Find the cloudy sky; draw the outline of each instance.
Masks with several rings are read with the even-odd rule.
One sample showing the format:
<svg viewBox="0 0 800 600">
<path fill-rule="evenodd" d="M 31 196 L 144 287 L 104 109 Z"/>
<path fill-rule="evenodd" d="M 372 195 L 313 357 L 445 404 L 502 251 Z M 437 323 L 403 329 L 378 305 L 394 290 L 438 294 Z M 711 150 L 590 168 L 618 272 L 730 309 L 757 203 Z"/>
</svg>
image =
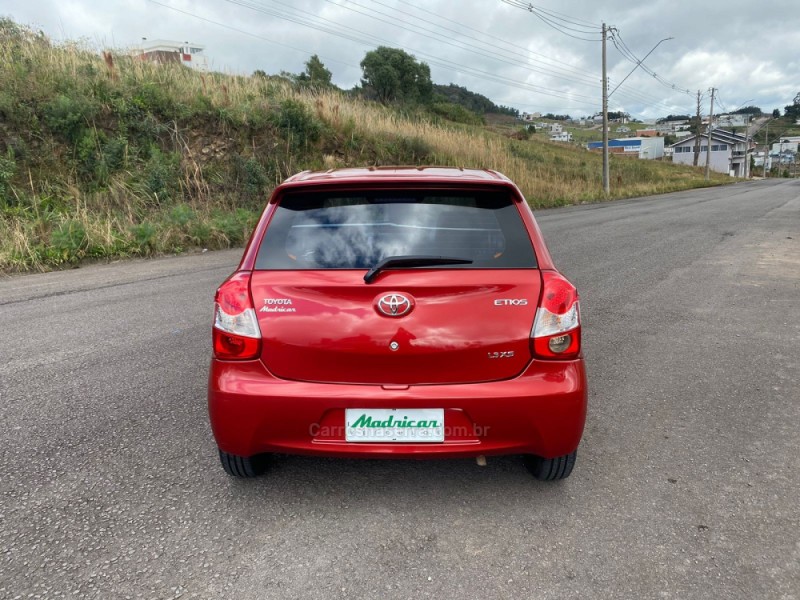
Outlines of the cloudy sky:
<svg viewBox="0 0 800 600">
<path fill-rule="evenodd" d="M 358 83 L 361 72 L 358 65 L 366 52 L 382 44 L 403 49 L 429 64 L 434 83 L 455 83 L 519 110 L 590 115 L 600 110 L 601 49 L 600 30 L 603 21 L 615 29 L 607 47 L 610 89 L 614 89 L 660 40 L 668 37 L 644 61 L 611 96 L 609 110 L 624 110 L 641 119 L 695 112 L 696 92 L 702 90 L 704 112 L 708 112 L 709 88 L 718 89 L 715 113 L 754 104 L 768 112 L 790 103 L 800 90 L 800 13 L 797 0 L 740 1 L 724 0 L 605 0 L 539 0 L 533 5 L 515 0 L 104 0 L 3 0 L 0 14 L 40 29 L 57 41 L 81 39 L 96 47 L 129 47 L 144 38 L 189 41 L 203 45 L 212 69 L 249 74 L 254 70 L 301 72 L 309 55 L 318 53 L 340 87 L 349 88 Z"/>
</svg>

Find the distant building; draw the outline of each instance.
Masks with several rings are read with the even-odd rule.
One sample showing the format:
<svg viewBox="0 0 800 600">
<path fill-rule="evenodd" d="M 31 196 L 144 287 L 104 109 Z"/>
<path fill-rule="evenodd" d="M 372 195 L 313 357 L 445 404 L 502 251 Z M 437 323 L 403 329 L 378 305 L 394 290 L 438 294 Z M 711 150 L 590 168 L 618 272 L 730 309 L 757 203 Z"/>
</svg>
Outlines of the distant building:
<svg viewBox="0 0 800 600">
<path fill-rule="evenodd" d="M 710 169 L 716 172 L 726 173 L 734 177 L 749 177 L 749 154 L 753 145 L 743 136 L 720 129 L 714 129 L 711 133 L 711 160 L 709 164 Z M 692 165 L 694 160 L 694 150 L 696 135 L 691 135 L 677 142 L 671 146 L 674 150 L 673 163 L 680 164 Z M 705 166 L 708 147 L 708 134 L 702 134 L 700 140 L 700 152 L 698 158 L 698 166 Z"/>
<path fill-rule="evenodd" d="M 615 131 L 617 133 L 627 133 L 631 131 L 630 126 L 629 128 L 627 125 L 618 126 Z"/>
<path fill-rule="evenodd" d="M 657 159 L 663 157 L 664 153 L 664 137 L 632 137 L 609 140 L 609 152 L 614 154 L 619 155 L 642 159 Z M 587 147 L 591 150 L 602 150 L 603 142 L 590 142 Z"/>
<path fill-rule="evenodd" d="M 555 133 L 550 135 L 550 141 L 559 142 L 569 142 L 573 141 L 573 137 L 571 133 L 566 131 L 561 131 L 563 132 Z"/>
<path fill-rule="evenodd" d="M 658 132 L 663 134 L 688 129 L 690 126 L 688 120 L 672 120 L 668 121 L 664 121 L 660 123 L 656 123 L 654 129 Z"/>
<path fill-rule="evenodd" d="M 724 127 L 744 127 L 748 125 L 751 119 L 752 115 L 748 114 L 726 114 L 720 115 L 715 119 L 715 126 Z"/>
<path fill-rule="evenodd" d="M 201 70 L 207 70 L 207 60 L 203 53 L 204 47 L 198 44 L 165 40 L 148 40 L 144 38 L 138 47 L 131 48 L 130 54 L 135 58 L 160 64 L 182 64 L 188 67 Z"/>
<path fill-rule="evenodd" d="M 549 125 L 550 130 L 550 134 L 559 134 L 563 132 L 563 127 L 564 126 L 559 123 L 553 123 Z"/>
<path fill-rule="evenodd" d="M 797 153 L 800 142 L 800 137 L 796 136 L 791 136 L 787 137 L 783 137 L 777 142 L 772 144 L 772 149 L 770 154 L 775 155 L 786 152 Z"/>
<path fill-rule="evenodd" d="M 534 119 L 539 119 L 541 118 L 541 114 L 540 112 L 536 112 L 532 113 L 523 112 L 521 116 L 521 120 L 528 122 L 534 121 Z"/>
</svg>

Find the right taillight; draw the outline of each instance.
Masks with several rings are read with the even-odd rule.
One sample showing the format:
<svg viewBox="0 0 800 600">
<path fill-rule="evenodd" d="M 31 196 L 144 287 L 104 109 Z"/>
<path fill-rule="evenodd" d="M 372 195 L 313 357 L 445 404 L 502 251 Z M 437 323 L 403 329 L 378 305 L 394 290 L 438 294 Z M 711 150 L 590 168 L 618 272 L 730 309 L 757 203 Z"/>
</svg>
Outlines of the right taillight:
<svg viewBox="0 0 800 600">
<path fill-rule="evenodd" d="M 558 273 L 546 271 L 542 273 L 543 285 L 541 301 L 537 310 L 531 335 L 532 341 L 532 351 L 537 358 L 550 359 L 571 359 L 580 355 L 581 333 L 579 300 L 577 289 Z"/>
<path fill-rule="evenodd" d="M 226 360 L 241 360 L 257 358 L 260 354 L 261 334 L 249 289 L 250 273 L 240 272 L 233 275 L 219 287 L 215 299 L 215 313 L 213 331 L 213 351 L 216 358 Z"/>
</svg>

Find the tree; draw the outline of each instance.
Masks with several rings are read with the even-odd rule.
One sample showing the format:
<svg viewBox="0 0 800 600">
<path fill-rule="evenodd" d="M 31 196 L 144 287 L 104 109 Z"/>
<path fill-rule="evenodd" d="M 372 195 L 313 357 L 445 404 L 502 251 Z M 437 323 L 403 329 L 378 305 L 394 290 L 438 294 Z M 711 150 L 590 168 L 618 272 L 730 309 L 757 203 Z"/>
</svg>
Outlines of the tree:
<svg viewBox="0 0 800 600">
<path fill-rule="evenodd" d="M 762 109 L 759 107 L 752 105 L 748 105 L 750 106 L 745 106 L 738 109 L 729 114 L 747 114 L 755 116 L 759 116 L 763 114 Z"/>
<path fill-rule="evenodd" d="M 794 97 L 793 104 L 785 107 L 785 116 L 794 119 L 800 119 L 800 92 Z"/>
<path fill-rule="evenodd" d="M 306 68 L 305 72 L 299 75 L 297 79 L 302 83 L 317 87 L 331 87 L 332 73 L 325 66 L 315 53 L 305 64 Z"/>
<path fill-rule="evenodd" d="M 381 46 L 375 50 L 368 52 L 360 63 L 363 73 L 361 83 L 366 92 L 373 94 L 378 100 L 384 104 L 395 101 L 403 103 L 426 103 L 431 99 L 432 85 L 429 66 L 423 62 L 419 62 L 411 55 L 400 49 Z"/>
<path fill-rule="evenodd" d="M 772 115 L 773 118 L 780 118 L 780 110 L 777 108 L 773 110 Z"/>
</svg>

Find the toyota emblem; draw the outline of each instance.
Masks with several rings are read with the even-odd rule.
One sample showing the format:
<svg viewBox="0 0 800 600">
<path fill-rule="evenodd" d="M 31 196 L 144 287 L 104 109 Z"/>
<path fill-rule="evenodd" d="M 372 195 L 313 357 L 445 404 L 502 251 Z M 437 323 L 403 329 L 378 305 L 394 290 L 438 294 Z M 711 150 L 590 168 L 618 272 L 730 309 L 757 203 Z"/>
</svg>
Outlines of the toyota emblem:
<svg viewBox="0 0 800 600">
<path fill-rule="evenodd" d="M 384 315 L 390 317 L 400 317 L 405 315 L 410 312 L 413 306 L 411 299 L 404 295 L 395 293 L 391 293 L 382 296 L 377 300 L 376 307 L 379 312 Z"/>
</svg>

